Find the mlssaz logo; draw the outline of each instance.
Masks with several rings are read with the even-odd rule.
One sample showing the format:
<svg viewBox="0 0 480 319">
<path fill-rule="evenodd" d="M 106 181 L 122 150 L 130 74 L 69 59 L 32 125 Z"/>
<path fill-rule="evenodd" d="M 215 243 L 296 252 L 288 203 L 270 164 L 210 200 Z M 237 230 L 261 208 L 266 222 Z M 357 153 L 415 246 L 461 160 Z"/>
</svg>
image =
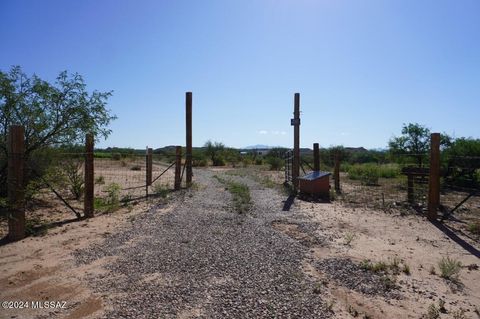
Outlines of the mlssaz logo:
<svg viewBox="0 0 480 319">
<path fill-rule="evenodd" d="M 37 309 L 65 309 L 66 307 L 66 301 L 32 301 L 32 308 Z"/>
</svg>

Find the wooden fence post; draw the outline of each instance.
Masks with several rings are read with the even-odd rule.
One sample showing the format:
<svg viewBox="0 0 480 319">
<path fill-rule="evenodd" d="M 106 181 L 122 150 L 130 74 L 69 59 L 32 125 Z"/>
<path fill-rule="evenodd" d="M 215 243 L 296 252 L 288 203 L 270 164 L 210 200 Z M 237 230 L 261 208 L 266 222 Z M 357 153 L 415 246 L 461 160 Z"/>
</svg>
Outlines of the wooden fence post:
<svg viewBox="0 0 480 319">
<path fill-rule="evenodd" d="M 437 211 L 439 207 L 440 203 L 440 133 L 432 133 L 431 136 L 430 159 L 429 178 L 428 208 L 428 212 L 427 216 L 429 220 L 435 220 L 437 217 Z"/>
<path fill-rule="evenodd" d="M 319 145 L 318 143 L 314 143 L 313 145 L 313 149 L 314 165 L 314 171 L 320 171 L 320 158 L 319 149 Z"/>
<path fill-rule="evenodd" d="M 186 169 L 186 183 L 187 187 L 190 187 L 192 183 L 192 178 L 193 174 L 192 167 L 192 92 L 186 92 L 186 163 L 185 161 Z"/>
<path fill-rule="evenodd" d="M 84 213 L 85 217 L 89 218 L 94 217 L 94 139 L 92 134 L 87 134 L 85 142 L 85 152 L 84 175 L 85 182 L 84 205 Z"/>
<path fill-rule="evenodd" d="M 153 152 L 152 148 L 148 148 L 147 146 L 146 155 L 146 195 L 148 198 L 148 187 L 152 185 L 152 179 L 153 161 L 152 156 Z"/>
<path fill-rule="evenodd" d="M 22 239 L 25 237 L 25 214 L 24 191 L 25 142 L 24 139 L 24 126 L 14 125 L 9 127 L 9 132 L 7 144 L 8 150 L 8 174 L 7 178 L 8 194 L 8 205 L 9 215 L 8 222 L 9 232 L 8 236 L 10 240 L 14 241 Z"/>
<path fill-rule="evenodd" d="M 181 146 L 176 146 L 176 151 L 175 170 L 175 178 L 174 189 L 176 190 L 180 190 L 181 186 L 181 166 L 182 150 Z"/>
<path fill-rule="evenodd" d="M 295 190 L 297 190 L 299 183 L 298 176 L 299 178 L 300 168 L 300 94 L 295 92 L 294 97 L 294 117 L 291 123 L 294 127 L 294 149 L 293 153 L 292 174 L 292 179 L 293 185 Z"/>
<path fill-rule="evenodd" d="M 336 192 L 339 193 L 341 192 L 340 183 L 340 155 L 338 150 L 336 150 L 334 156 L 334 187 Z"/>
</svg>

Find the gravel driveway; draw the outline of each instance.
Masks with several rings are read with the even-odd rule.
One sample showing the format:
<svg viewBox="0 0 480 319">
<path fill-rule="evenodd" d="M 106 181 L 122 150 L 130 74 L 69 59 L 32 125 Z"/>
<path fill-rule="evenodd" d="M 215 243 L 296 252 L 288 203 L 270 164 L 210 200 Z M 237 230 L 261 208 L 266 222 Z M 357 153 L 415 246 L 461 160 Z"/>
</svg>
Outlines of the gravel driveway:
<svg viewBox="0 0 480 319">
<path fill-rule="evenodd" d="M 231 208 L 231 195 L 213 175 L 225 175 L 206 169 L 195 170 L 194 178 L 197 188 L 174 194 L 170 204 L 174 207 L 169 213 L 159 214 L 155 208 L 136 218 L 128 230 L 110 235 L 103 243 L 75 253 L 76 263 L 87 264 L 106 256 L 118 256 L 114 261 L 106 266 L 108 272 L 90 278 L 93 289 L 106 297 L 111 307 L 105 318 L 327 318 L 331 316 L 314 282 L 302 273 L 301 264 L 308 251 L 308 246 L 271 227 L 273 221 L 292 219 L 301 223 L 301 214 L 295 213 L 295 206 L 288 212 L 282 211 L 284 196 L 274 190 L 263 187 L 248 177 L 228 176 L 249 186 L 253 203 L 251 211 L 246 214 L 238 214 Z"/>
</svg>

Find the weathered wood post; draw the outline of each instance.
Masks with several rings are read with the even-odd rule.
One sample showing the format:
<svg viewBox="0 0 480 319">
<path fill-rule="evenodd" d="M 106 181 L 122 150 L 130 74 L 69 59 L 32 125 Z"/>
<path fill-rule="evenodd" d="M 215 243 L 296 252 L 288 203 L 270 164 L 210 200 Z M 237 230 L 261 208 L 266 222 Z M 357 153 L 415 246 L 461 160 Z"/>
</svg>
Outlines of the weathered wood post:
<svg viewBox="0 0 480 319">
<path fill-rule="evenodd" d="M 291 121 L 291 123 L 294 127 L 294 150 L 293 154 L 292 173 L 292 179 L 293 185 L 295 190 L 297 190 L 299 183 L 298 176 L 299 178 L 300 160 L 300 94 L 295 92 L 294 97 L 294 117 Z"/>
<path fill-rule="evenodd" d="M 84 206 L 84 213 L 85 217 L 89 218 L 94 217 L 94 138 L 92 134 L 87 134 L 85 141 L 85 152 L 84 177 L 85 181 Z"/>
<path fill-rule="evenodd" d="M 319 149 L 319 145 L 318 143 L 314 143 L 313 145 L 313 149 L 314 165 L 314 171 L 320 171 L 320 158 Z"/>
<path fill-rule="evenodd" d="M 25 214 L 24 191 L 25 142 L 24 139 L 24 127 L 19 125 L 14 125 L 9 127 L 9 132 L 7 144 L 8 150 L 8 170 L 7 174 L 8 198 L 8 206 L 9 216 L 8 220 L 9 232 L 8 236 L 10 240 L 14 241 L 22 239 L 25 237 Z"/>
<path fill-rule="evenodd" d="M 336 192 L 339 193 L 341 192 L 340 183 L 340 154 L 338 150 L 336 150 L 334 154 L 334 187 Z"/>
<path fill-rule="evenodd" d="M 147 146 L 146 155 L 146 195 L 148 198 L 148 187 L 152 185 L 152 177 L 153 161 L 152 156 L 153 152 L 152 148 L 148 148 Z"/>
<path fill-rule="evenodd" d="M 180 190 L 181 186 L 181 166 L 182 150 L 181 146 L 176 146 L 176 151 L 175 170 L 175 176 L 174 189 L 176 190 Z"/>
<path fill-rule="evenodd" d="M 186 92 L 186 159 L 185 163 L 186 167 L 186 183 L 187 187 L 190 187 L 192 183 L 192 178 L 193 174 L 192 167 L 192 92 Z"/>
<path fill-rule="evenodd" d="M 431 136 L 430 159 L 429 180 L 428 208 L 428 212 L 427 216 L 429 220 L 435 220 L 437 217 L 437 211 L 439 207 L 440 203 L 440 133 L 432 133 Z"/>
</svg>

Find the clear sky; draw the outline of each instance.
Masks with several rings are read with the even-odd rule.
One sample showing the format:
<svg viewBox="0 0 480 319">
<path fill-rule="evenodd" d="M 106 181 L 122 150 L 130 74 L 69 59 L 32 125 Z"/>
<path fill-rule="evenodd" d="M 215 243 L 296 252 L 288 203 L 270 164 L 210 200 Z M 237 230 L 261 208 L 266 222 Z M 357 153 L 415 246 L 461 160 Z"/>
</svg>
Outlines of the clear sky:
<svg viewBox="0 0 480 319">
<path fill-rule="evenodd" d="M 389 138 L 400 132 L 402 123 L 419 122 L 436 131 L 462 136 L 480 137 L 480 0 L 350 0 L 311 0 L 123 1 L 115 0 L 43 1 L 0 0 L 0 69 L 6 71 L 13 65 L 19 65 L 30 75 L 34 73 L 47 80 L 53 80 L 61 70 L 82 73 L 90 90 L 115 91 L 108 105 L 119 118 L 112 124 L 113 134 L 98 146 L 151 147 L 185 143 L 184 99 L 186 91 L 193 91 L 193 144 L 200 147 L 209 138 L 236 147 L 258 144 L 293 146 L 293 130 L 290 125 L 293 109 L 293 93 L 301 92 L 301 145 L 308 148 L 316 141 L 322 146 L 341 144 L 345 146 L 386 147 Z"/>
</svg>

